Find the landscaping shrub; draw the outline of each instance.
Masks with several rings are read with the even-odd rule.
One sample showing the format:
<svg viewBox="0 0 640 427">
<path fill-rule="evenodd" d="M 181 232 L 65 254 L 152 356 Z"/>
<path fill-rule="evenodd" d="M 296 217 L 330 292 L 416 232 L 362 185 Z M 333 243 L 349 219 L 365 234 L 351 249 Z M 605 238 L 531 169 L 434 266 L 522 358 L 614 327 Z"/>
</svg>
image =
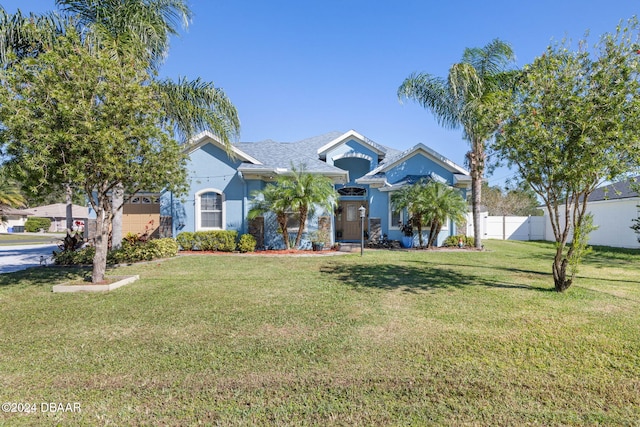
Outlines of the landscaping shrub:
<svg viewBox="0 0 640 427">
<path fill-rule="evenodd" d="M 184 250 L 192 250 L 196 247 L 196 242 L 195 233 L 191 232 L 182 232 L 177 235 L 176 240 L 179 246 Z"/>
<path fill-rule="evenodd" d="M 443 246 L 452 247 L 457 247 L 460 239 L 462 239 L 465 247 L 474 247 L 475 241 L 474 236 L 456 235 L 454 236 L 450 236 L 445 239 Z"/>
<path fill-rule="evenodd" d="M 205 251 L 214 251 L 231 252 L 235 250 L 238 232 L 234 230 L 213 230 L 211 231 L 195 232 L 196 245 L 198 249 Z"/>
<path fill-rule="evenodd" d="M 179 250 L 179 246 L 175 239 L 171 238 L 161 238 L 159 239 L 154 239 L 149 241 L 148 244 L 155 246 L 155 247 L 161 258 L 166 258 L 176 256 Z"/>
<path fill-rule="evenodd" d="M 58 265 L 91 265 L 95 254 L 95 247 L 88 247 L 80 249 L 73 251 L 67 250 L 54 252 L 53 255 L 54 263 Z"/>
<path fill-rule="evenodd" d="M 250 234 L 244 234 L 240 236 L 240 238 L 237 247 L 239 251 L 244 253 L 249 252 L 254 252 L 257 244 L 256 239 Z"/>
<path fill-rule="evenodd" d="M 51 225 L 51 221 L 49 218 L 35 217 L 29 217 L 25 223 L 24 228 L 25 226 L 25 231 L 30 232 L 37 232 L 41 230 L 48 231 Z"/>
<path fill-rule="evenodd" d="M 178 251 L 178 244 L 174 239 L 170 238 L 148 240 L 147 242 L 139 241 L 132 243 L 128 240 L 123 240 L 121 248 L 109 252 L 107 258 L 108 264 L 116 264 L 126 262 L 148 261 L 153 259 L 171 257 L 176 255 Z"/>
<path fill-rule="evenodd" d="M 154 259 L 171 257 L 176 255 L 178 251 L 178 244 L 173 238 L 164 238 L 162 239 L 156 239 L 145 242 L 140 241 L 133 243 L 128 240 L 123 240 L 122 245 L 119 249 L 109 251 L 107 255 L 107 263 L 110 265 L 124 263 L 153 260 Z M 95 251 L 95 247 L 88 247 L 75 251 L 68 251 L 54 252 L 54 263 L 60 265 L 87 265 L 92 264 Z"/>
</svg>

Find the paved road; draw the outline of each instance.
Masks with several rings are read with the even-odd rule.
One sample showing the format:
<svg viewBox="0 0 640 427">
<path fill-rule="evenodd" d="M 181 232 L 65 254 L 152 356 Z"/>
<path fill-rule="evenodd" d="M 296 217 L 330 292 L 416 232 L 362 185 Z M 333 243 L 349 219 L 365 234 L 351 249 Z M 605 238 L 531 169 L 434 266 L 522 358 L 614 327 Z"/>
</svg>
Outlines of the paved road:
<svg viewBox="0 0 640 427">
<path fill-rule="evenodd" d="M 57 248 L 57 244 L 41 244 L 39 245 L 26 245 L 4 246 L 0 246 L 0 274 L 22 270 L 33 266 L 37 266 L 41 264 L 41 256 L 45 259 L 48 264 L 52 263 L 51 255 L 53 250 Z"/>
</svg>

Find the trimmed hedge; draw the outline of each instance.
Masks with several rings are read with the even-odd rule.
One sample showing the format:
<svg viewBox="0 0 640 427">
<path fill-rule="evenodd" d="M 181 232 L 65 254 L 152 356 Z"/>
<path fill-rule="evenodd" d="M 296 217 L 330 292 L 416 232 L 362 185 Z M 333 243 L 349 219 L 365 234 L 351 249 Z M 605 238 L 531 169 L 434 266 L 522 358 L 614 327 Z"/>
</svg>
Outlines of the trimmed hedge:
<svg viewBox="0 0 640 427">
<path fill-rule="evenodd" d="M 123 239 L 121 248 L 107 252 L 107 264 L 113 265 L 114 264 L 135 262 L 142 261 L 149 261 L 155 259 L 173 257 L 178 253 L 178 244 L 173 238 L 164 238 L 160 239 L 155 239 L 144 242 L 139 241 L 134 243 Z M 95 251 L 95 247 L 88 247 L 75 251 L 68 251 L 54 252 L 54 263 L 60 265 L 87 265 L 92 264 Z"/>
<path fill-rule="evenodd" d="M 189 250 L 189 251 L 194 249 L 196 244 L 195 233 L 191 232 L 182 232 L 177 235 L 176 240 L 179 246 L 184 250 Z"/>
<path fill-rule="evenodd" d="M 39 232 L 41 228 L 45 231 L 48 231 L 51 225 L 51 221 L 49 218 L 35 217 L 29 217 L 25 223 L 24 227 L 26 232 Z"/>
<path fill-rule="evenodd" d="M 447 237 L 443 243 L 443 246 L 452 247 L 457 247 L 460 239 L 462 239 L 465 247 L 473 247 L 475 242 L 474 236 L 456 235 Z"/>
<path fill-rule="evenodd" d="M 254 252 L 257 244 L 255 237 L 250 234 L 244 234 L 240 236 L 240 238 L 237 247 L 239 251 L 244 253 L 249 252 Z"/>
<path fill-rule="evenodd" d="M 183 250 L 191 250 L 214 251 L 231 252 L 236 249 L 236 241 L 238 236 L 238 232 L 234 230 L 213 230 L 209 231 L 187 232 L 180 233 L 176 239 L 178 243 Z"/>
</svg>

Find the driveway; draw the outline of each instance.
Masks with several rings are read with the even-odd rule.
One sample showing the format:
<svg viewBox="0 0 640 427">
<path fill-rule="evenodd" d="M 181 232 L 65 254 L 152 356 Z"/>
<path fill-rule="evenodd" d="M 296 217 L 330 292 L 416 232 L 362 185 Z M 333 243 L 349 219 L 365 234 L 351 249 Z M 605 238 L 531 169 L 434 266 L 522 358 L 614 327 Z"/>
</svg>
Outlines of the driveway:
<svg viewBox="0 0 640 427">
<path fill-rule="evenodd" d="M 57 248 L 56 244 L 42 244 L 38 245 L 26 245 L 4 246 L 0 246 L 0 274 L 18 271 L 41 264 L 41 256 L 48 264 L 52 263 L 51 257 L 53 250 Z"/>
</svg>

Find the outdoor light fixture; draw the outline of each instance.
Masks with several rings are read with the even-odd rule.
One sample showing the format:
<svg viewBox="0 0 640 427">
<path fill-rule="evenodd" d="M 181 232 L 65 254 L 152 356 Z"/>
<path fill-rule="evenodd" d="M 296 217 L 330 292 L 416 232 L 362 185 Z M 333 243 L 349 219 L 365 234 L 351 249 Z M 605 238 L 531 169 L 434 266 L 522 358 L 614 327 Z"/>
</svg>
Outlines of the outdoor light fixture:
<svg viewBox="0 0 640 427">
<path fill-rule="evenodd" d="M 362 205 L 359 209 L 360 216 L 361 220 L 361 256 L 363 256 L 364 244 L 364 220 L 366 213 L 366 208 Z"/>
</svg>

